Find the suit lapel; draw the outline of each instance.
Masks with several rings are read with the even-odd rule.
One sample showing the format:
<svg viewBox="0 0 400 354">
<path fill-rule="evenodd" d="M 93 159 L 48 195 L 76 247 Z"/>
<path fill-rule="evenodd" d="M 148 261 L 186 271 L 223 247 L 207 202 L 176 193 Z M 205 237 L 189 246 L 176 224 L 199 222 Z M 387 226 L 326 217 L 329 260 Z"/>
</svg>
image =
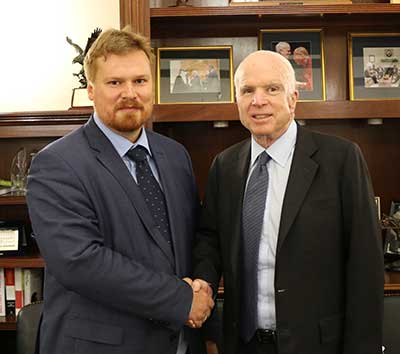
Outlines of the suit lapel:
<svg viewBox="0 0 400 354">
<path fill-rule="evenodd" d="M 186 256 L 181 254 L 179 245 L 181 241 L 177 239 L 177 235 L 182 235 L 183 231 L 180 228 L 181 223 L 176 221 L 181 219 L 178 210 L 177 205 L 183 201 L 176 200 L 177 194 L 176 192 L 178 187 L 176 177 L 167 156 L 157 141 L 156 136 L 150 132 L 146 132 L 153 157 L 156 164 L 160 180 L 166 201 L 171 232 L 171 236 L 175 253 L 175 257 L 174 257 L 176 273 L 179 274 L 179 260 Z"/>
<path fill-rule="evenodd" d="M 229 254 L 231 257 L 231 267 L 234 279 L 240 279 L 238 271 L 239 271 L 241 242 L 242 218 L 242 209 L 245 187 L 250 161 L 250 139 L 248 139 L 239 149 L 237 154 L 233 160 L 227 175 L 231 178 L 230 185 L 229 201 L 226 206 L 231 210 L 230 220 L 232 220 L 232 239 L 227 241 L 231 243 L 231 248 L 227 247 L 227 248 L 232 250 Z"/>
<path fill-rule="evenodd" d="M 104 135 L 94 122 L 92 118 L 86 125 L 84 129 L 89 144 L 96 154 L 96 156 L 99 161 L 114 177 L 128 196 L 132 204 L 151 237 L 162 250 L 165 254 L 170 262 L 172 267 L 174 267 L 174 258 L 171 249 L 168 244 L 159 232 L 151 215 L 150 215 L 142 194 L 123 161 L 110 142 Z"/>
<path fill-rule="evenodd" d="M 277 256 L 284 241 L 302 204 L 305 197 L 311 185 L 319 166 L 311 157 L 317 149 L 317 147 L 310 133 L 299 126 L 295 149 L 284 199 L 282 209 L 279 232 L 277 250 Z"/>
</svg>

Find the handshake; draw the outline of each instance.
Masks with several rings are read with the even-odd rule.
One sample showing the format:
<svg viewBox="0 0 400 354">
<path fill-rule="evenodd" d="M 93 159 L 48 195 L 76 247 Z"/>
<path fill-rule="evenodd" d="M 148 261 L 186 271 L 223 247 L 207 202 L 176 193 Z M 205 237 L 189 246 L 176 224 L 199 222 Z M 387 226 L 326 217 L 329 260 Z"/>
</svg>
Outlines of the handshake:
<svg viewBox="0 0 400 354">
<path fill-rule="evenodd" d="M 186 325 L 192 328 L 200 328 L 209 316 L 214 306 L 214 302 L 212 298 L 213 294 L 212 288 L 210 286 L 207 282 L 201 279 L 197 279 L 193 280 L 189 278 L 182 279 L 189 284 L 192 288 L 193 292 L 193 297 L 192 304 L 188 319 Z"/>
</svg>

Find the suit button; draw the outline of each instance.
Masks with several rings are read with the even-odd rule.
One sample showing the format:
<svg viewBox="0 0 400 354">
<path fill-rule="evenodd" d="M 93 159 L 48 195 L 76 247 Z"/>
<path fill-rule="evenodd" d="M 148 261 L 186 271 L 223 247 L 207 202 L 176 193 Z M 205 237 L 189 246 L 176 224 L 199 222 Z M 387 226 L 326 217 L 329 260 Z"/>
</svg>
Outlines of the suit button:
<svg viewBox="0 0 400 354">
<path fill-rule="evenodd" d="M 177 340 L 178 335 L 176 334 L 172 334 L 171 336 L 170 334 L 169 340 L 170 338 L 170 342 L 172 342 L 176 340 Z"/>
<path fill-rule="evenodd" d="M 232 324 L 232 326 L 235 330 L 237 328 L 238 324 L 238 322 L 237 321 L 233 321 Z"/>
</svg>

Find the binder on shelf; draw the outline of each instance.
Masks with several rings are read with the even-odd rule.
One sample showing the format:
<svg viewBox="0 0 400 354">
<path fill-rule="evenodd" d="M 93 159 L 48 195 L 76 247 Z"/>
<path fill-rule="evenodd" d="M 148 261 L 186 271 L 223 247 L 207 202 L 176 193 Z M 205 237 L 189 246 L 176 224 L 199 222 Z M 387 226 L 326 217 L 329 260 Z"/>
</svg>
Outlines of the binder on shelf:
<svg viewBox="0 0 400 354">
<path fill-rule="evenodd" d="M 16 268 L 14 269 L 15 281 L 15 314 L 17 315 L 24 305 L 23 284 L 22 269 L 20 268 Z"/>
<path fill-rule="evenodd" d="M 15 279 L 14 268 L 5 268 L 4 272 L 5 278 L 5 288 L 6 312 L 6 316 L 15 316 Z"/>
<path fill-rule="evenodd" d="M 39 268 L 23 268 L 24 290 L 24 305 L 27 305 L 31 303 L 43 300 L 43 270 Z"/>
<path fill-rule="evenodd" d="M 0 267 L 0 316 L 4 316 L 6 315 L 6 311 L 5 309 L 6 305 L 5 298 L 5 283 L 4 272 L 4 268 Z"/>
</svg>

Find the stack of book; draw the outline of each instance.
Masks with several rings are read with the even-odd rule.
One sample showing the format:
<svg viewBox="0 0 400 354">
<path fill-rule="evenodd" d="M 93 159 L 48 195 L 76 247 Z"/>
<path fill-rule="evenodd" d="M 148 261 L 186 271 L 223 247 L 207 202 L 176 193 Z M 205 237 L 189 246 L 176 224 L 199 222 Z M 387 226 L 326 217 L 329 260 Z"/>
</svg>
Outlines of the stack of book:
<svg viewBox="0 0 400 354">
<path fill-rule="evenodd" d="M 0 316 L 16 316 L 22 307 L 34 302 L 43 300 L 43 269 L 39 268 L 0 268 Z"/>
</svg>

